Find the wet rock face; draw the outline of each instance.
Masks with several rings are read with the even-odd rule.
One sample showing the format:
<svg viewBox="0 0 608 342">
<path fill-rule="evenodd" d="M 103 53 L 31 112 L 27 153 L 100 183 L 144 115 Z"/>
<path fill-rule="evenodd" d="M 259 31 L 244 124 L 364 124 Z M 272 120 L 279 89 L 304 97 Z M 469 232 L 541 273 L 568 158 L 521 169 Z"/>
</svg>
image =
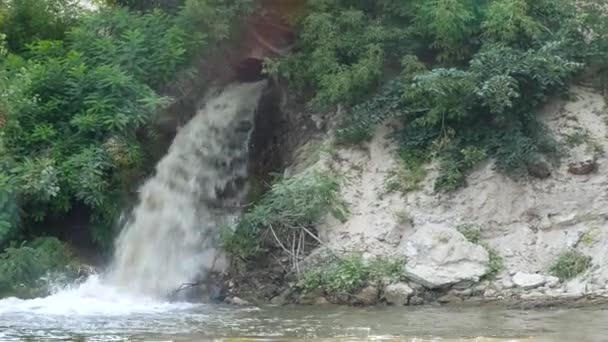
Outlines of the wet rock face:
<svg viewBox="0 0 608 342">
<path fill-rule="evenodd" d="M 403 251 L 408 261 L 405 267 L 406 277 L 428 288 L 433 289 L 466 281 L 471 281 L 475 282 L 486 273 L 489 260 L 488 252 L 483 247 L 469 242 L 458 230 L 437 224 L 428 224 L 418 228 L 416 232 L 407 239 Z"/>
<path fill-rule="evenodd" d="M 369 285 L 361 289 L 356 295 L 353 301 L 353 304 L 367 305 L 371 305 L 375 304 L 378 300 L 379 296 L 379 288 L 373 285 Z"/>
<path fill-rule="evenodd" d="M 399 306 L 408 305 L 409 299 L 413 294 L 414 290 L 404 283 L 398 283 L 394 284 L 387 285 L 384 289 L 384 297 L 387 303 L 393 305 Z"/>
</svg>

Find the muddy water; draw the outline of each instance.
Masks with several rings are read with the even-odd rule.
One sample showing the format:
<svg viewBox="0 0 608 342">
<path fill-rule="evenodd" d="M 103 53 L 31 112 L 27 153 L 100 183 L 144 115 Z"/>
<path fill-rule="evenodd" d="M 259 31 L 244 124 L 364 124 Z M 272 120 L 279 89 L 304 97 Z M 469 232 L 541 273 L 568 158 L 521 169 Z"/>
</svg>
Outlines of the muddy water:
<svg viewBox="0 0 608 342">
<path fill-rule="evenodd" d="M 74 306 L 54 309 L 49 307 L 47 302 L 18 301 L 0 300 L 0 341 L 231 341 L 417 341 L 570 341 L 585 342 L 608 341 L 608 308 L 562 309 L 546 309 L 535 311 L 510 310 L 490 307 L 450 308 L 407 308 L 403 307 L 355 308 L 326 306 L 310 307 L 270 307 L 248 308 L 208 305 L 175 304 L 127 306 L 118 312 L 111 308 L 94 311 Z"/>
</svg>

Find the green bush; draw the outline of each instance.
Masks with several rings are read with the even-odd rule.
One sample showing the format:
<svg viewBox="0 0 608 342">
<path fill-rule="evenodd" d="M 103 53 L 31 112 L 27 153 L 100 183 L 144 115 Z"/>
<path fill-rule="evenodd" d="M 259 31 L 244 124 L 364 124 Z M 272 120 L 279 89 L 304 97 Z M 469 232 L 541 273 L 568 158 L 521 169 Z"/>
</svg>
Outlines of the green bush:
<svg viewBox="0 0 608 342">
<path fill-rule="evenodd" d="M 77 22 L 78 18 L 83 11 L 78 0 L 0 0 L 0 33 L 4 33 L 7 37 L 8 47 L 14 51 L 20 51 L 28 44 L 33 42 L 38 39 L 62 39 L 66 31 Z"/>
<path fill-rule="evenodd" d="M 298 284 L 299 288 L 306 292 L 311 292 L 317 290 L 321 290 L 330 295 L 343 294 L 351 294 L 367 282 L 377 282 L 386 277 L 397 280 L 402 276 L 403 270 L 403 260 L 387 258 L 375 258 L 367 262 L 359 255 L 351 255 L 351 256 L 327 258 L 314 267 L 305 272 Z"/>
<path fill-rule="evenodd" d="M 559 255 L 557 259 L 550 269 L 551 274 L 555 275 L 562 280 L 567 280 L 573 278 L 587 270 L 591 266 L 592 258 L 589 256 L 587 256 L 580 252 L 575 250 L 569 250 Z"/>
<path fill-rule="evenodd" d="M 39 40 L 27 45 L 19 55 L 11 54 L 0 61 L 0 143 L 2 147 L 0 174 L 11 180 L 12 187 L 5 190 L 0 183 L 0 190 L 14 195 L 23 214 L 21 222 L 29 236 L 44 234 L 34 226 L 45 226 L 39 222 L 67 214 L 74 208 L 84 209 L 90 213 L 91 234 L 100 246 L 107 247 L 111 243 L 112 231 L 120 212 L 130 200 L 133 185 L 152 169 L 149 146 L 155 137 L 152 125 L 156 114 L 168 103 L 168 99 L 159 95 L 155 90 L 173 80 L 177 72 L 202 48 L 227 36 L 231 20 L 245 11 L 248 0 L 221 2 L 210 0 L 187 0 L 180 9 L 169 14 L 157 9 L 145 12 L 131 12 L 124 8 L 106 8 L 82 15 L 60 35 L 52 35 L 65 40 Z M 3 220 L 0 211 L 0 244 L 6 239 L 7 221 L 14 225 L 16 220 Z M 211 8 L 214 14 L 196 15 Z M 52 19 L 56 12 L 43 14 Z M 54 0 L 65 5 L 71 1 Z M 7 27 L 16 28 L 10 21 Z M 27 0 L 11 0 L 17 3 Z M 39 4 L 53 2 L 45 0 Z M 217 27 L 204 32 L 209 27 Z"/>
<path fill-rule="evenodd" d="M 469 242 L 480 245 L 488 252 L 489 260 L 487 271 L 485 275 L 486 278 L 492 278 L 502 271 L 504 267 L 504 261 L 502 257 L 497 250 L 493 248 L 486 242 L 481 240 L 481 226 L 477 224 L 471 223 L 467 223 L 456 226 L 456 228 Z"/>
<path fill-rule="evenodd" d="M 310 228 L 317 223 L 326 215 L 332 213 L 335 217 L 343 219 L 346 214 L 346 207 L 339 195 L 339 182 L 338 177 L 330 172 L 313 171 L 280 180 L 273 184 L 268 192 L 246 213 L 241 217 L 238 225 L 223 230 L 222 239 L 224 248 L 232 254 L 242 257 L 248 257 L 259 251 L 261 247 L 263 233 L 271 229 L 279 244 L 297 229 Z"/>
<path fill-rule="evenodd" d="M 489 257 L 489 262 L 486 274 L 485 275 L 486 278 L 493 278 L 504 269 L 504 261 L 502 257 L 496 249 L 492 248 L 486 243 L 480 244 L 488 251 Z"/>
<path fill-rule="evenodd" d="M 477 164 L 489 157 L 495 157 L 498 169 L 511 175 L 518 175 L 525 171 L 528 164 L 541 154 L 556 160 L 560 155 L 557 142 L 551 138 L 535 114 L 548 96 L 564 90 L 570 78 L 587 63 L 605 64 L 600 56 L 608 53 L 608 26 L 599 14 L 603 0 L 589 1 L 576 7 L 572 1 L 488 0 L 436 0 L 417 3 L 413 1 L 315 1 L 309 2 L 307 15 L 301 20 L 301 32 L 293 55 L 279 63 L 279 70 L 299 89 L 311 94 L 314 105 L 351 105 L 344 126 L 337 133 L 337 142 L 355 144 L 369 139 L 377 124 L 391 118 L 400 120 L 403 128 L 394 135 L 407 156 L 416 156 L 416 163 L 437 158 L 440 163 L 440 173 L 434 186 L 437 191 L 452 191 L 464 185 L 467 173 Z M 395 68 L 401 58 L 402 75 L 395 77 Z M 373 50 L 377 59 L 369 58 L 368 52 Z"/>
<path fill-rule="evenodd" d="M 314 89 L 314 95 L 310 103 L 318 108 L 340 103 L 349 104 L 356 103 L 378 84 L 382 76 L 384 63 L 388 55 L 402 49 L 406 36 L 396 23 L 398 18 L 403 18 L 407 12 L 402 5 L 391 1 L 372 2 L 339 0 L 313 0 L 307 2 L 306 16 L 300 20 L 300 24 L 296 31 L 298 35 L 296 52 L 279 62 L 278 71 L 291 81 L 292 85 L 303 91 Z M 393 51 L 386 51 L 389 46 Z"/>
<path fill-rule="evenodd" d="M 469 223 L 467 224 L 462 224 L 457 226 L 457 230 L 470 242 L 472 243 L 479 244 L 481 240 L 481 226 L 477 224 Z"/>
<path fill-rule="evenodd" d="M 37 294 L 38 291 L 44 291 L 45 283 L 42 277 L 53 273 L 70 271 L 70 267 L 74 268 L 74 261 L 70 251 L 65 244 L 54 238 L 38 238 L 28 244 L 24 243 L 17 247 L 10 247 L 0 254 L 0 296 L 13 295 L 27 295 L 28 293 Z"/>
</svg>

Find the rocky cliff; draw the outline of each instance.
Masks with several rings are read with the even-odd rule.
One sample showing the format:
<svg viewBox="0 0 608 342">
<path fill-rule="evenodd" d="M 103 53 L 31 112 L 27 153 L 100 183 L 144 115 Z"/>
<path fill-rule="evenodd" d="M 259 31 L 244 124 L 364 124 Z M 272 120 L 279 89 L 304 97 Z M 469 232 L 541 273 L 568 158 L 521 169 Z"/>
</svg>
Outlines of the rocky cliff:
<svg viewBox="0 0 608 342">
<path fill-rule="evenodd" d="M 483 163 L 467 177 L 466 187 L 451 193 L 436 193 L 432 186 L 437 173 L 435 164 L 426 166 L 427 176 L 416 191 L 392 191 L 388 185 L 399 171 L 400 161 L 396 155 L 396 146 L 387 135 L 392 131 L 390 123 L 379 127 L 372 140 L 363 146 L 351 147 L 333 147 L 312 165 L 303 157 L 286 171 L 291 174 L 310 167 L 331 169 L 342 175 L 341 195 L 348 204 L 350 214 L 344 222 L 329 216 L 317 229 L 322 245 L 310 255 L 309 260 L 329 250 L 335 253 L 361 254 L 368 259 L 375 257 L 402 257 L 405 281 L 383 283 L 374 294 L 378 300 L 399 304 L 417 304 L 430 301 L 451 302 L 504 299 L 510 302 L 533 302 L 552 303 L 556 301 L 602 297 L 608 293 L 608 268 L 605 261 L 608 256 L 608 172 L 604 150 L 608 143 L 608 114 L 603 96 L 590 88 L 574 86 L 568 100 L 554 98 L 541 112 L 543 121 L 562 146 L 563 153 L 560 164 L 540 163 L 540 174 L 531 166 L 529 175 L 522 177 L 510 177 L 496 171 L 493 160 Z M 318 149 L 324 142 L 311 141 L 299 151 Z M 298 155 L 310 157 L 310 152 Z"/>
</svg>

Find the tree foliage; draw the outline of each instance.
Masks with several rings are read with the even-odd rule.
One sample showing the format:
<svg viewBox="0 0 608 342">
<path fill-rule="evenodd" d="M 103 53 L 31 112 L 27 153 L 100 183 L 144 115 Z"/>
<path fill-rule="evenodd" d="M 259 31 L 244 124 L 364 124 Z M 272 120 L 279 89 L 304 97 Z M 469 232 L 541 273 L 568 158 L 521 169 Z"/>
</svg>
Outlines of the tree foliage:
<svg viewBox="0 0 608 342">
<path fill-rule="evenodd" d="M 7 32 L 9 52 L 4 49 L 4 35 L 0 36 L 0 52 L 4 57 L 0 63 L 0 207 L 0 247 L 9 240 L 43 233 L 46 220 L 64 215 L 78 207 L 90 212 L 92 235 L 101 245 L 107 246 L 112 236 L 111 231 L 135 183 L 149 171 L 147 143 L 153 138 L 151 127 L 156 113 L 169 102 L 155 90 L 173 80 L 175 73 L 203 48 L 228 36 L 231 20 L 245 11 L 250 0 L 223 2 L 208 0 L 186 0 L 169 13 L 155 6 L 136 12 L 120 7 L 103 7 L 94 12 L 77 11 L 72 0 L 1 0 L 9 5 L 0 18 L 0 32 Z"/>
<path fill-rule="evenodd" d="M 27 44 L 39 39 L 62 39 L 66 30 L 75 23 L 82 10 L 78 0 L 0 0 L 0 32 L 5 34 L 8 37 L 7 42 L 9 48 L 15 51 L 21 51 Z"/>
<path fill-rule="evenodd" d="M 244 214 L 236 226 L 228 228 L 224 231 L 223 240 L 224 248 L 233 254 L 242 257 L 248 257 L 259 252 L 264 245 L 264 238 L 272 235 L 274 243 L 284 247 L 291 247 L 292 236 L 305 237 L 304 232 L 322 219 L 327 213 L 339 218 L 344 218 L 346 213 L 346 206 L 339 197 L 339 182 L 336 176 L 328 172 L 313 170 L 290 178 L 286 178 L 274 183 L 271 188 L 250 211 Z M 312 234 L 309 230 L 307 234 Z"/>
<path fill-rule="evenodd" d="M 12 246 L 8 248 L 0 254 L 0 296 L 13 295 L 24 297 L 43 295 L 48 291 L 47 284 L 41 278 L 45 276 L 52 276 L 56 272 L 72 271 L 72 273 L 76 273 L 76 264 L 73 258 L 70 250 L 66 245 L 55 238 L 51 238 L 46 237 L 36 239 L 29 243 L 23 243 L 17 246 Z"/>
<path fill-rule="evenodd" d="M 569 80 L 588 63 L 605 64 L 601 57 L 608 53 L 608 34 L 605 14 L 606 0 L 594 0 L 582 3 L 568 0 L 434 0 L 421 2 L 411 1 L 309 1 L 309 12 L 301 21 L 301 30 L 294 54 L 280 64 L 278 69 L 298 88 L 310 97 L 313 105 L 327 107 L 337 105 L 348 106 L 347 124 L 338 132 L 338 141 L 348 143 L 355 143 L 368 139 L 375 125 L 390 118 L 402 121 L 404 127 L 393 135 L 403 148 L 400 155 L 413 158 L 412 163 L 419 164 L 421 155 L 426 159 L 439 158 L 442 170 L 435 184 L 437 190 L 453 190 L 464 184 L 466 172 L 488 156 L 496 157 L 498 168 L 514 175 L 524 170 L 526 165 L 541 155 L 558 156 L 558 147 L 535 116 L 535 112 L 551 94 L 565 91 Z M 372 46 L 376 59 L 366 58 Z M 347 26 L 356 15 L 358 26 Z M 401 73 L 395 76 L 400 59 Z"/>
</svg>

